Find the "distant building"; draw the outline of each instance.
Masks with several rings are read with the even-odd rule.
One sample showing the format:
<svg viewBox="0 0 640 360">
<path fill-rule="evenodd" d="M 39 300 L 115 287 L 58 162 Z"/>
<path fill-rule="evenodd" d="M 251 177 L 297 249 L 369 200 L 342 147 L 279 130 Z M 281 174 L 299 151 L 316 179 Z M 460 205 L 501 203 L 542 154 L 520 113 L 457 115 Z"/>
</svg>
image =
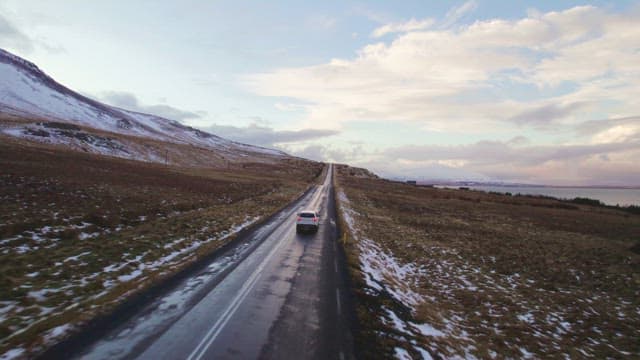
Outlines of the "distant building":
<svg viewBox="0 0 640 360">
<path fill-rule="evenodd" d="M 417 185 L 417 181 L 413 180 L 407 180 L 406 183 L 410 185 Z"/>
</svg>

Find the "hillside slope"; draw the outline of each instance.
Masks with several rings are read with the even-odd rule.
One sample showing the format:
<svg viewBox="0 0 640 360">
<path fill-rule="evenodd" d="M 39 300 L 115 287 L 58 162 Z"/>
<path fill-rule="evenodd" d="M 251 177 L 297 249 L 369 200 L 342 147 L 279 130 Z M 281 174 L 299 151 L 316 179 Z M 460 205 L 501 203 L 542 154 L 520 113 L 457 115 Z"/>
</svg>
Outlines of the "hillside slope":
<svg viewBox="0 0 640 360">
<path fill-rule="evenodd" d="M 171 161 L 179 163 L 184 161 L 193 166 L 193 161 L 183 149 L 178 152 L 182 155 L 168 159 L 167 152 L 185 145 L 211 151 L 226 161 L 240 161 L 249 158 L 253 161 L 270 161 L 287 155 L 279 151 L 233 142 L 205 132 L 162 117 L 125 110 L 104 104 L 82 95 L 57 82 L 32 63 L 8 52 L 0 49 L 0 123 L 0 133 L 41 143 L 63 145 L 77 150 L 139 160 L 157 162 Z"/>
<path fill-rule="evenodd" d="M 70 334 L 79 331 L 94 317 L 111 313 L 118 305 L 144 290 L 161 283 L 175 274 L 233 241 L 237 232 L 266 218 L 298 197 L 312 184 L 322 171 L 323 164 L 299 159 L 283 160 L 276 164 L 256 163 L 231 163 L 228 169 L 200 168 L 147 163 L 85 153 L 62 148 L 52 151 L 9 139 L 0 143 L 0 239 L 0 359 L 30 358 Z"/>
</svg>

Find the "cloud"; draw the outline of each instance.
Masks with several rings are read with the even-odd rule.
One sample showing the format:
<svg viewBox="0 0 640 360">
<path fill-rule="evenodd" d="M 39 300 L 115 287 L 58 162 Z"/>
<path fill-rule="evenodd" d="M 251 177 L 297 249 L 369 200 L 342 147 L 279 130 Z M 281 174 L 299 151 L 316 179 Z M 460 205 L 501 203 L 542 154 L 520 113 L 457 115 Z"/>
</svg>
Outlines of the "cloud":
<svg viewBox="0 0 640 360">
<path fill-rule="evenodd" d="M 143 105 L 134 94 L 128 92 L 118 91 L 110 91 L 100 94 L 98 97 L 110 105 L 137 112 L 152 114 L 158 116 L 173 120 L 184 121 L 182 120 L 197 119 L 201 118 L 207 113 L 199 112 L 186 111 L 177 108 L 162 104 L 154 105 Z"/>
<path fill-rule="evenodd" d="M 397 33 L 401 33 L 413 31 L 426 29 L 430 27 L 435 21 L 432 19 L 417 20 L 412 18 L 412 19 L 406 22 L 400 23 L 393 23 L 384 25 L 377 28 L 372 32 L 371 37 L 378 38 L 384 36 L 388 34 Z"/>
<path fill-rule="evenodd" d="M 465 178 L 479 179 L 482 175 L 487 179 L 493 179 L 565 185 L 569 184 L 640 185 L 640 171 L 635 164 L 640 154 L 640 137 L 629 141 L 570 145 L 530 145 L 529 141 L 519 136 L 506 142 L 494 141 L 481 141 L 471 144 L 446 146 L 436 145 L 409 145 L 386 149 L 379 153 L 380 163 L 407 164 L 395 169 L 398 174 L 407 169 L 414 169 L 413 174 L 420 174 L 426 178 L 441 178 L 443 169 L 453 168 L 461 170 L 461 174 L 469 174 Z M 388 172 L 390 167 L 381 166 L 381 171 Z M 434 168 L 434 164 L 445 166 L 441 169 Z M 450 176 L 452 172 L 444 172 Z"/>
<path fill-rule="evenodd" d="M 8 48 L 15 49 L 28 54 L 34 50 L 34 41 L 16 27 L 6 18 L 0 13 L 0 48 Z"/>
<path fill-rule="evenodd" d="M 440 25 L 440 28 L 448 28 L 452 26 L 467 15 L 477 9 L 478 5 L 475 0 L 470 0 L 457 7 L 454 7 L 447 12 L 444 19 Z"/>
<path fill-rule="evenodd" d="M 326 160 L 340 157 L 340 152 L 354 165 L 368 167 L 381 173 L 398 173 L 498 178 L 543 183 L 616 183 L 614 173 L 622 181 L 640 185 L 640 170 L 636 170 L 640 151 L 640 55 L 640 29 L 637 25 L 640 8 L 631 8 L 618 13 L 592 6 L 579 6 L 559 11 L 542 12 L 530 11 L 527 16 L 517 19 L 491 19 L 462 24 L 466 17 L 478 7 L 476 2 L 470 1 L 449 11 L 443 19 L 410 20 L 402 23 L 385 21 L 372 34 L 373 40 L 350 57 L 333 59 L 328 62 L 304 67 L 283 68 L 243 77 L 244 85 L 258 95 L 281 98 L 296 104 L 296 110 L 307 113 L 302 124 L 321 126 L 329 129 L 350 128 L 344 124 L 356 121 L 410 123 L 414 127 L 440 133 L 447 138 L 468 134 L 477 139 L 490 138 L 517 131 L 528 134 L 505 141 L 486 140 L 448 146 L 416 144 L 358 153 L 356 157 L 327 145 L 293 149 Z"/>
<path fill-rule="evenodd" d="M 338 22 L 337 18 L 326 15 L 315 15 L 307 19 L 309 26 L 315 29 L 327 30 L 331 30 L 335 28 Z"/>
<path fill-rule="evenodd" d="M 397 179 L 428 180 L 463 180 L 486 181 L 492 180 L 485 175 L 460 167 L 455 167 L 445 163 L 436 161 L 422 161 L 418 162 L 392 161 L 388 158 L 382 157 L 378 157 L 373 159 L 358 163 L 357 166 L 367 168 L 383 178 Z"/>
<path fill-rule="evenodd" d="M 276 145 L 277 148 L 287 153 L 297 156 L 319 161 L 339 163 L 348 163 L 353 164 L 372 154 L 364 150 L 363 146 L 359 144 L 351 144 L 354 145 L 347 148 L 337 146 L 332 144 L 328 145 L 314 143 L 310 144 L 304 143 L 299 144 L 280 144 Z"/>
<path fill-rule="evenodd" d="M 293 155 L 317 161 L 327 161 L 328 156 L 327 152 L 327 148 L 325 146 L 316 144 L 305 146 L 305 147 L 296 151 L 290 152 Z"/>
<path fill-rule="evenodd" d="M 576 145 L 532 145 L 518 146 L 510 142 L 490 141 L 484 140 L 472 144 L 447 146 L 437 145 L 405 145 L 385 150 L 385 155 L 398 159 L 417 161 L 430 160 L 443 160 L 452 161 L 457 160 L 464 164 L 489 165 L 511 164 L 522 165 L 539 165 L 547 162 L 559 160 L 563 161 L 632 150 L 640 150 L 640 141 Z"/>
<path fill-rule="evenodd" d="M 479 131 L 494 128 L 496 124 L 539 127 L 542 121 L 572 124 L 591 118 L 593 113 L 605 111 L 623 116 L 633 116 L 640 112 L 640 54 L 636 50 L 640 45 L 640 29 L 637 25 L 638 13 L 610 13 L 592 6 L 583 6 L 555 12 L 541 13 L 531 12 L 527 17 L 512 20 L 496 19 L 477 21 L 469 25 L 435 29 L 411 30 L 397 34 L 391 42 L 374 42 L 363 47 L 352 58 L 336 59 L 315 66 L 284 68 L 243 77 L 244 85 L 255 94 L 291 98 L 304 105 L 307 115 L 307 125 L 322 123 L 328 128 L 336 128 L 343 122 L 362 120 L 416 122 L 428 128 Z M 458 19 L 475 7 L 473 2 L 451 11 L 449 19 Z M 402 28 L 397 23 L 379 28 L 381 33 Z"/>
<path fill-rule="evenodd" d="M 419 20 L 413 18 L 405 22 L 388 23 L 376 28 L 371 35 L 374 38 L 379 38 L 389 34 L 398 33 L 405 33 L 409 32 L 429 29 L 436 24 L 436 20 L 431 18 Z M 451 8 L 446 14 L 443 20 L 438 23 L 438 27 L 442 29 L 448 28 L 452 26 L 457 22 L 476 9 L 478 5 L 476 1 L 472 0 L 466 2 L 459 6 Z"/>
<path fill-rule="evenodd" d="M 574 102 L 575 103 L 563 104 L 557 104 L 553 103 L 540 106 L 536 105 L 529 109 L 527 109 L 509 118 L 509 120 L 521 125 L 528 125 L 545 126 L 557 120 L 566 118 L 582 108 L 586 105 L 586 103 Z"/>
<path fill-rule="evenodd" d="M 536 145 L 523 136 L 518 136 L 506 141 L 493 141 L 485 140 L 463 145 L 408 145 L 378 150 L 367 150 L 361 145 L 346 149 L 331 145 L 314 144 L 297 146 L 276 146 L 282 150 L 293 155 L 320 161 L 328 161 L 368 168 L 382 177 L 426 180 L 461 180 L 488 181 L 492 180 L 555 185 L 583 185 L 640 186 L 640 169 L 636 164 L 640 154 L 640 137 L 632 141 L 577 145 Z"/>
<path fill-rule="evenodd" d="M 244 143 L 268 147 L 277 147 L 282 144 L 302 142 L 327 137 L 338 134 L 338 130 L 314 129 L 305 129 L 293 131 L 289 130 L 274 130 L 273 128 L 253 123 L 246 127 L 239 127 L 228 125 L 212 125 L 201 129 L 208 131 L 225 138 Z M 279 148 L 289 150 L 289 148 L 280 146 Z"/>
<path fill-rule="evenodd" d="M 629 142 L 634 141 L 640 142 L 640 116 L 631 117 L 586 121 L 575 126 L 576 132 L 580 135 L 590 137 L 593 143 Z"/>
</svg>

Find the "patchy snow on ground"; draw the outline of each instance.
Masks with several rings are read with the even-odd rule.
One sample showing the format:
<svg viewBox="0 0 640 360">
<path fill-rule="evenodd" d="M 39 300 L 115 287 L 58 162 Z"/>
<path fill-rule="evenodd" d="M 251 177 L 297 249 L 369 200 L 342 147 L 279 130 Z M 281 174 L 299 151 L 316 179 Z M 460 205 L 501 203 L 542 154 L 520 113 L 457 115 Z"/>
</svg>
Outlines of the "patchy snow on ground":
<svg viewBox="0 0 640 360">
<path fill-rule="evenodd" d="M 127 274 L 118 276 L 118 281 L 121 282 L 127 282 L 132 280 L 142 275 L 144 267 L 144 263 L 139 266 L 143 268 L 141 269 L 137 269 Z"/>
<path fill-rule="evenodd" d="M 18 303 L 15 301 L 0 301 L 0 322 L 2 322 L 6 319 L 5 316 L 8 312 L 17 307 Z"/>
<path fill-rule="evenodd" d="M 421 356 L 423 360 L 432 360 L 433 358 L 429 352 L 417 346 L 413 348 L 421 355 Z"/>
<path fill-rule="evenodd" d="M 56 293 L 61 291 L 61 289 L 55 288 L 53 289 L 47 288 L 43 289 L 37 290 L 27 292 L 29 297 L 38 302 L 41 302 L 46 301 L 47 295 L 47 294 L 52 293 Z"/>
<path fill-rule="evenodd" d="M 54 340 L 64 335 L 72 328 L 70 324 L 65 324 L 56 327 L 48 331 L 44 337 L 45 341 L 50 342 L 48 341 Z"/>
<path fill-rule="evenodd" d="M 338 193 L 338 198 L 341 205 L 342 215 L 348 226 L 351 232 L 355 235 L 357 235 L 357 227 L 355 226 L 355 222 L 353 218 L 357 214 L 354 210 L 349 207 L 350 202 L 345 193 L 341 189 Z"/>
<path fill-rule="evenodd" d="M 246 217 L 243 222 L 217 234 L 217 236 L 208 238 L 201 240 L 194 240 L 187 246 L 178 246 L 189 239 L 182 237 L 177 239 L 164 245 L 163 249 L 177 249 L 163 256 L 152 261 L 142 261 L 147 253 L 139 255 L 133 259 L 124 262 L 112 264 L 103 268 L 103 272 L 108 273 L 113 272 L 118 273 L 123 269 L 131 264 L 138 264 L 138 266 L 128 273 L 117 275 L 117 280 L 111 279 L 104 281 L 103 286 L 107 289 L 117 285 L 119 283 L 127 282 L 138 278 L 146 272 L 150 272 L 158 270 L 164 267 L 174 265 L 192 256 L 198 248 L 211 241 L 219 241 L 227 238 L 237 233 L 259 220 L 261 217 Z"/>
<path fill-rule="evenodd" d="M 530 312 L 525 313 L 527 314 L 523 314 L 517 315 L 518 320 L 525 322 L 530 324 L 533 323 L 534 317 L 532 313 Z"/>
<path fill-rule="evenodd" d="M 559 358 L 596 357 L 600 354 L 613 354 L 611 358 L 632 358 L 638 348 L 632 340 L 640 335 L 635 317 L 640 315 L 638 303 L 607 292 L 606 286 L 584 287 L 580 284 L 588 278 L 588 270 L 564 269 L 571 275 L 567 280 L 519 266 L 507 267 L 504 260 L 480 251 L 477 257 L 474 248 L 448 241 L 440 232 L 439 221 L 434 221 L 435 226 L 418 227 L 412 222 L 395 221 L 397 214 L 388 215 L 378 206 L 379 196 L 368 198 L 370 187 L 361 189 L 337 189 L 336 196 L 348 244 L 356 247 L 347 249 L 358 257 L 365 293 L 371 296 L 366 312 L 379 321 L 370 321 L 381 336 L 390 340 L 387 346 L 399 359 L 408 354 L 415 358 L 420 356 L 452 359 L 489 358 L 542 358 L 550 356 Z M 475 236 L 472 230 L 465 228 L 460 237 Z M 634 275 L 628 277 L 627 285 L 637 282 Z M 602 274 L 602 279 L 609 278 L 610 274 Z"/>
<path fill-rule="evenodd" d="M 389 320 L 390 318 L 392 324 L 394 328 L 395 329 L 402 333 L 406 333 L 409 331 L 407 326 L 405 322 L 396 315 L 393 311 L 389 309 L 385 309 L 386 314 L 387 318 L 382 318 L 383 322 L 388 322 L 387 317 Z"/>
<path fill-rule="evenodd" d="M 250 218 L 251 217 L 246 217 L 244 222 L 238 225 L 233 225 L 229 230 L 222 232 L 222 236 L 215 240 L 223 240 L 239 232 L 245 228 L 251 225 L 260 219 L 260 217 L 256 217 Z"/>
<path fill-rule="evenodd" d="M 342 214 L 351 232 L 358 242 L 359 256 L 361 268 L 367 286 L 377 291 L 385 290 L 401 303 L 411 309 L 422 301 L 422 297 L 411 289 L 411 285 L 415 285 L 417 280 L 422 274 L 421 269 L 414 264 L 403 264 L 389 252 L 383 250 L 373 241 L 367 238 L 361 238 L 355 218 L 358 214 L 349 207 L 350 202 L 345 193 L 339 190 L 338 197 L 341 204 Z"/>
<path fill-rule="evenodd" d="M 386 292 L 398 302 L 414 312 L 417 306 L 426 300 L 411 288 L 417 286 L 419 278 L 425 275 L 424 270 L 412 263 L 403 263 L 389 252 L 382 249 L 376 242 L 362 236 L 359 231 L 356 218 L 359 214 L 350 208 L 350 202 L 345 193 L 339 190 L 338 197 L 340 204 L 340 210 L 350 232 L 356 238 L 358 246 L 360 265 L 366 285 L 375 293 Z M 392 309 L 384 308 L 385 315 L 380 318 L 382 322 L 391 326 L 406 338 L 412 338 L 417 335 L 426 336 L 446 336 L 443 332 L 428 324 L 419 324 L 403 321 Z M 399 359 L 413 359 L 408 351 L 399 347 L 395 347 L 395 357 Z M 429 351 L 414 344 L 414 349 L 419 352 L 424 359 L 432 359 Z"/>
<path fill-rule="evenodd" d="M 9 350 L 3 354 L 0 355 L 0 360 L 11 360 L 20 358 L 25 352 L 25 348 L 15 348 Z"/>
<path fill-rule="evenodd" d="M 404 349 L 399 347 L 395 347 L 394 350 L 394 356 L 396 359 L 405 360 L 413 360 L 413 359 L 408 352 Z"/>
<path fill-rule="evenodd" d="M 193 257 L 198 249 L 204 245 L 213 241 L 220 241 L 236 234 L 262 218 L 258 216 L 252 217 L 247 216 L 237 224 L 234 224 L 226 230 L 217 233 L 212 236 L 203 236 L 195 239 L 182 237 L 174 240 L 162 247 L 167 253 L 159 257 L 155 256 L 151 257 L 149 251 L 135 256 L 127 253 L 122 254 L 121 260 L 103 267 L 100 271 L 84 276 L 80 276 L 56 288 L 34 288 L 30 285 L 24 285 L 20 288 L 27 290 L 27 295 L 33 302 L 29 307 L 25 307 L 16 302 L 6 301 L 0 301 L 0 323 L 5 321 L 8 317 L 29 310 L 29 319 L 24 319 L 28 325 L 24 326 L 13 335 L 23 332 L 43 320 L 48 315 L 62 312 L 71 308 L 86 300 L 95 300 L 107 295 L 117 285 L 129 282 L 136 282 L 133 288 L 146 279 L 147 275 L 156 271 L 162 271 L 176 266 Z M 98 278 L 103 279 L 102 284 L 104 290 L 88 299 L 77 297 L 69 307 L 68 302 L 62 306 L 50 307 L 44 305 L 52 294 L 64 292 L 69 293 L 80 291 L 85 286 L 93 282 Z M 64 324 L 48 331 L 44 336 L 44 341 L 53 341 L 67 333 L 71 328 L 72 324 Z M 54 267 L 61 267 L 67 263 L 71 264 L 81 262 L 83 258 L 93 253 L 86 251 L 68 257 L 55 263 Z M 24 356 L 25 349 L 15 349 L 0 356 L 0 360 L 19 358 Z M 34 272 L 26 275 L 35 279 L 40 273 Z M 42 230 L 48 232 L 58 230 L 50 228 Z M 91 224 L 77 226 L 81 228 Z M 191 241 L 185 246 L 184 241 Z M 146 255 L 152 259 L 145 259 Z"/>
<path fill-rule="evenodd" d="M 89 233 L 81 232 L 78 236 L 78 237 L 80 240 L 84 240 L 96 237 L 101 235 L 101 232 L 97 232 Z"/>
<path fill-rule="evenodd" d="M 71 261 L 78 261 L 79 258 L 83 256 L 91 254 L 91 252 L 87 251 L 74 256 L 71 256 L 67 258 L 62 261 L 64 263 Z"/>
<path fill-rule="evenodd" d="M 424 336 L 437 337 L 441 337 L 447 335 L 441 331 L 436 329 L 432 326 L 428 324 L 420 324 L 410 323 L 412 328 L 416 329 L 418 331 Z"/>
<path fill-rule="evenodd" d="M 410 285 L 414 284 L 421 272 L 414 264 L 402 264 L 391 254 L 382 250 L 376 243 L 369 239 L 361 239 L 359 242 L 360 260 L 361 268 L 364 274 L 367 285 L 376 290 L 382 290 L 383 288 L 402 304 L 411 308 L 423 301 L 421 296 L 412 290 Z"/>
</svg>

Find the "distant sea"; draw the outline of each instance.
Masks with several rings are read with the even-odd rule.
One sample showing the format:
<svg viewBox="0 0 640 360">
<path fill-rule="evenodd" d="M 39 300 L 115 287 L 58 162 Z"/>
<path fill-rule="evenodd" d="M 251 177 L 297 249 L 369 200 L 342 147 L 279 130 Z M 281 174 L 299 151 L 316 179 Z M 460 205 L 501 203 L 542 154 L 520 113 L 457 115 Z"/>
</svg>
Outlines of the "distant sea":
<svg viewBox="0 0 640 360">
<path fill-rule="evenodd" d="M 471 189 L 489 192 L 493 192 L 517 194 L 540 195 L 549 196 L 561 199 L 573 199 L 577 197 L 596 199 L 608 205 L 614 205 L 626 206 L 633 205 L 640 206 L 640 189 L 614 188 L 563 187 L 539 186 L 505 186 L 471 185 L 466 187 Z M 447 187 L 456 188 L 460 186 L 449 186 Z"/>
</svg>

